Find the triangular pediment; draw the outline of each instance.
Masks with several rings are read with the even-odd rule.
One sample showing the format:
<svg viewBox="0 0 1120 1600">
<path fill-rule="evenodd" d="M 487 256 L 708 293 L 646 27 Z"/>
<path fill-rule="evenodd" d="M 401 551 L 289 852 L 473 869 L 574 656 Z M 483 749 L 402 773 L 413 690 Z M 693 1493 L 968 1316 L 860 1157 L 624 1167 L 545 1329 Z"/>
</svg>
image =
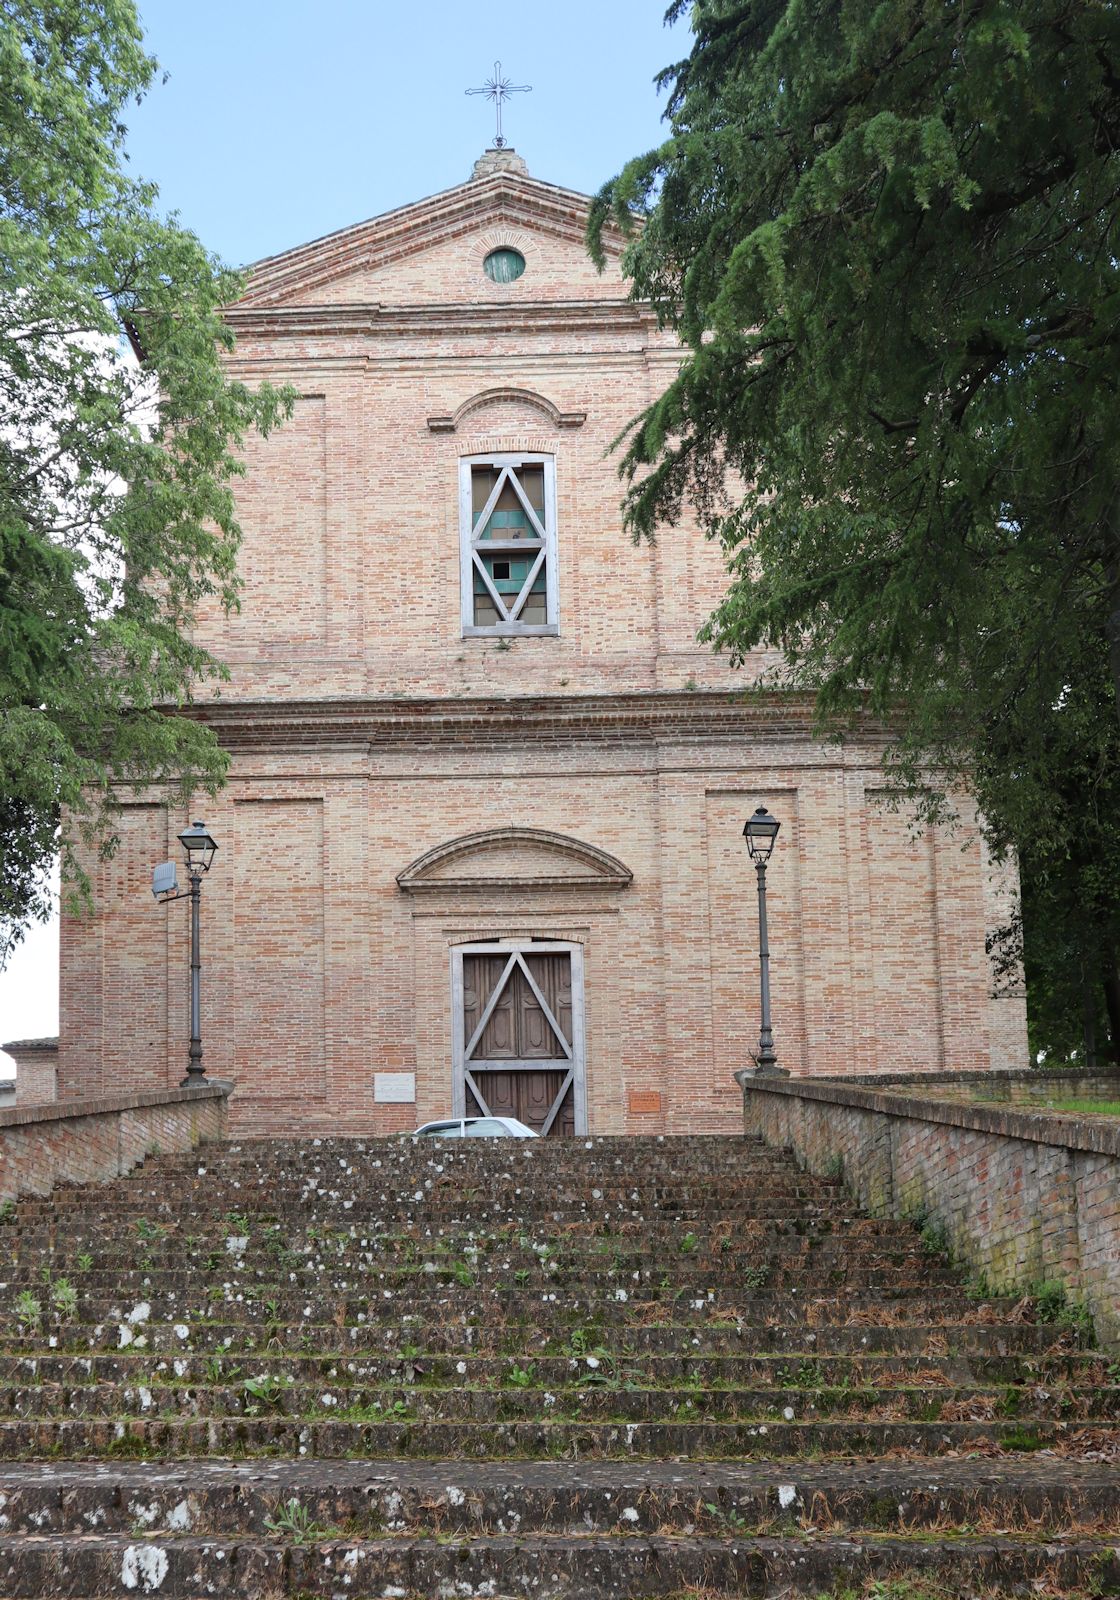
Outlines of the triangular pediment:
<svg viewBox="0 0 1120 1600">
<path fill-rule="evenodd" d="M 252 309 L 279 306 L 456 303 L 464 298 L 464 275 L 477 291 L 468 298 L 498 300 L 511 294 L 555 298 L 622 298 L 626 288 L 618 264 L 623 242 L 619 234 L 606 235 L 607 266 L 602 276 L 591 266 L 584 241 L 590 198 L 519 173 L 505 171 L 479 178 L 261 261 L 247 270 L 248 287 L 237 308 Z M 520 284 L 494 286 L 481 273 L 481 262 L 489 248 L 520 248 L 530 266 Z M 567 286 L 567 296 L 557 292 L 557 286 Z"/>
<path fill-rule="evenodd" d="M 625 888 L 633 880 L 630 870 L 613 855 L 569 836 L 536 828 L 506 827 L 462 836 L 440 845 L 416 859 L 398 875 L 397 882 L 405 892 L 561 888 Z"/>
</svg>

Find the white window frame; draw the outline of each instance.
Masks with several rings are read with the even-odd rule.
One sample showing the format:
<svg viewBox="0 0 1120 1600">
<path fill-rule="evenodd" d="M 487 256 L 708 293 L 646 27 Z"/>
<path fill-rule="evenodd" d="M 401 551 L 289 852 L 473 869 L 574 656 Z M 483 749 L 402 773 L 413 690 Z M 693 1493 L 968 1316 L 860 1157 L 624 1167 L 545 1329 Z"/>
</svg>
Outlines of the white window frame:
<svg viewBox="0 0 1120 1600">
<path fill-rule="evenodd" d="M 530 452 L 467 456 L 460 458 L 459 498 L 461 565 L 461 620 L 463 637 L 503 637 L 556 636 L 559 631 L 557 551 L 557 505 L 554 455 Z M 531 506 L 524 500 L 525 508 L 541 536 L 539 540 L 509 540 L 510 553 L 538 550 L 540 559 L 532 564 L 524 586 L 512 604 L 515 608 L 525 603 L 543 562 L 545 574 L 546 623 L 522 623 L 515 617 L 480 626 L 474 622 L 474 571 L 480 571 L 499 612 L 511 610 L 493 585 L 481 562 L 475 562 L 476 551 L 502 551 L 504 541 L 474 538 L 472 468 L 479 465 L 501 469 L 523 463 L 542 464 L 544 469 L 545 523 L 542 529 Z M 491 498 L 495 500 L 503 485 L 500 478 Z M 481 516 L 479 525 L 484 527 L 489 518 Z"/>
</svg>

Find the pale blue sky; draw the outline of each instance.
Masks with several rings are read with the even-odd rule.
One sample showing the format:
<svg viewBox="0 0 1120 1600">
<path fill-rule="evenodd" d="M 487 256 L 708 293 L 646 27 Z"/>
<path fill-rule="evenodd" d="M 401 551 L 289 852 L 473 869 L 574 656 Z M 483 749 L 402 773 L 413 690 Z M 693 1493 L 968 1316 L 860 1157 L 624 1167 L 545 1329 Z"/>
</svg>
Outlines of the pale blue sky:
<svg viewBox="0 0 1120 1600">
<path fill-rule="evenodd" d="M 507 103 L 504 132 L 537 178 L 591 194 L 627 159 L 660 141 L 662 100 L 652 85 L 657 71 L 688 52 L 688 29 L 661 23 L 667 0 L 522 0 L 522 4 L 463 4 L 444 0 L 198 0 L 140 0 L 149 47 L 168 76 L 127 116 L 132 170 L 159 185 L 161 209 L 174 211 L 224 261 L 237 267 L 462 182 L 495 131 L 491 102 L 464 92 L 487 81 L 498 58 L 511 82 L 533 86 Z M 54 1034 L 57 1030 L 57 928 L 35 929 L 0 979 L 0 1040 Z M 0 1052 L 0 1075 L 12 1068 Z"/>
<path fill-rule="evenodd" d="M 661 102 L 652 84 L 657 71 L 687 50 L 687 29 L 662 26 L 666 0 L 524 0 L 520 5 L 421 0 L 410 5 L 381 0 L 148 0 L 141 8 L 150 48 L 170 75 L 129 118 L 133 168 L 159 184 L 164 203 L 230 264 L 243 264 L 464 181 L 495 129 L 490 101 L 463 92 L 488 80 L 498 57 L 505 77 L 533 88 L 507 102 L 504 131 L 536 177 L 591 193 L 627 159 L 659 141 Z"/>
</svg>

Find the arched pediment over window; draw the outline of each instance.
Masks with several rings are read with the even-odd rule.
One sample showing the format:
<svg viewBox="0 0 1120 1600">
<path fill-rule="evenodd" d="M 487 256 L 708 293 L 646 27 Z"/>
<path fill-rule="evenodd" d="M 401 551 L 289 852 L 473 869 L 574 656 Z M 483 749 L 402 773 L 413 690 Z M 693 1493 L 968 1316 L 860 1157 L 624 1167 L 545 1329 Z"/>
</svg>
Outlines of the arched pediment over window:
<svg viewBox="0 0 1120 1600">
<path fill-rule="evenodd" d="M 452 414 L 429 416 L 427 422 L 430 431 L 453 433 L 457 431 L 464 420 L 475 412 L 493 406 L 515 404 L 541 414 L 555 428 L 577 428 L 586 421 L 586 411 L 561 411 L 552 401 L 535 391 L 525 388 L 502 386 L 481 391 L 462 402 Z"/>
<path fill-rule="evenodd" d="M 620 860 L 600 849 L 563 834 L 527 827 L 504 827 L 462 836 L 433 848 L 415 860 L 396 877 L 400 888 L 406 892 L 483 891 L 570 888 L 624 889 L 631 883 L 633 874 Z"/>
</svg>

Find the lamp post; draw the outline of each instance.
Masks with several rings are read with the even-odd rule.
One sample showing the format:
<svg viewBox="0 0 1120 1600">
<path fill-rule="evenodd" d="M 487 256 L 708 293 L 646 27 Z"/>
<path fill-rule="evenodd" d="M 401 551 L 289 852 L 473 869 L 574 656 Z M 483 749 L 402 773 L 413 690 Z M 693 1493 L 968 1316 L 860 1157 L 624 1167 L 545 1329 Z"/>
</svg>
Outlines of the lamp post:
<svg viewBox="0 0 1120 1600">
<path fill-rule="evenodd" d="M 755 1057 L 757 1076 L 786 1076 L 785 1070 L 778 1067 L 771 1024 L 769 975 L 769 954 L 766 897 L 766 870 L 781 824 L 761 805 L 747 821 L 743 830 L 750 856 L 755 865 L 758 883 L 761 993 L 761 1024 L 758 1051 Z"/>
<path fill-rule="evenodd" d="M 207 1083 L 202 1062 L 200 985 L 201 971 L 200 948 L 200 906 L 202 877 L 209 870 L 218 846 L 202 821 L 195 821 L 178 836 L 185 852 L 190 888 L 184 892 L 179 889 L 174 861 L 165 862 L 153 870 L 152 892 L 156 898 L 165 901 L 188 898 L 191 902 L 190 1018 L 190 1037 L 187 1072 L 180 1087 Z"/>
</svg>

